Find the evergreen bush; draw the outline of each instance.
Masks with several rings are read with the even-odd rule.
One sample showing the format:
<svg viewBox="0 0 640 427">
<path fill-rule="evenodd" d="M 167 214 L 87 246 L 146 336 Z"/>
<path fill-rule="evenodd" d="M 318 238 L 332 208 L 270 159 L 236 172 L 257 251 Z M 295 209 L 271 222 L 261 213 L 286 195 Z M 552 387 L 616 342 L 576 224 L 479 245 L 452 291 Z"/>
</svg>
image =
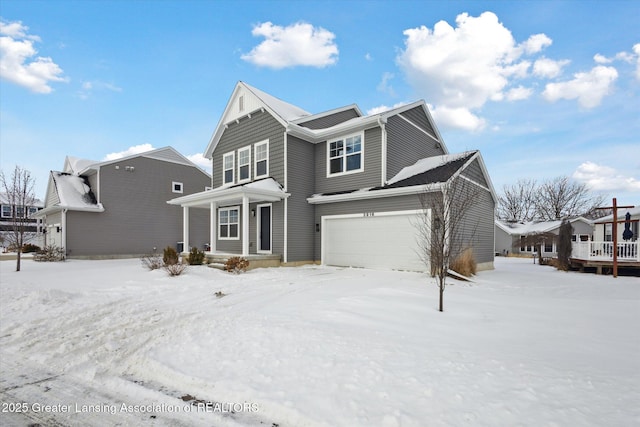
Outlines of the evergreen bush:
<svg viewBox="0 0 640 427">
<path fill-rule="evenodd" d="M 188 257 L 188 263 L 191 265 L 202 265 L 205 259 L 205 254 L 204 252 L 199 250 L 197 247 L 193 247 L 190 252 L 189 256 Z"/>
<path fill-rule="evenodd" d="M 179 262 L 179 256 L 177 252 L 173 247 L 169 246 L 167 246 L 163 251 L 163 263 L 166 267 L 166 265 L 171 265 L 178 264 Z"/>
</svg>

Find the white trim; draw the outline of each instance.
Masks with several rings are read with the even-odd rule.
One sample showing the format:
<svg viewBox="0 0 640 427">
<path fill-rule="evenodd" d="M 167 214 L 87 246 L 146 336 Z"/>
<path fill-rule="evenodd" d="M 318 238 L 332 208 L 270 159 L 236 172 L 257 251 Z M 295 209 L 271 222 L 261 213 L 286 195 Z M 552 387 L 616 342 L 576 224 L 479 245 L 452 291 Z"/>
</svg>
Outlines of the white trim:
<svg viewBox="0 0 640 427">
<path fill-rule="evenodd" d="M 240 240 L 240 206 L 239 206 L 234 206 L 222 207 L 218 208 L 217 216 L 218 220 L 217 232 L 218 240 Z M 233 224 L 237 225 L 237 237 L 222 237 L 220 231 L 220 227 L 222 224 L 220 220 L 220 214 L 223 210 L 228 212 L 233 210 L 237 210 L 238 214 L 237 223 L 232 223 L 228 219 L 226 224 L 228 228 L 227 231 L 227 235 L 231 234 L 230 233 L 230 226 Z"/>
<path fill-rule="evenodd" d="M 183 252 L 190 252 L 189 241 L 189 207 L 185 206 L 183 208 Z"/>
<path fill-rule="evenodd" d="M 223 153 L 222 177 L 222 181 L 223 185 L 230 185 L 235 183 L 235 151 L 231 151 L 233 152 L 228 152 L 224 154 Z M 232 178 L 230 182 L 226 182 L 225 177 L 226 179 L 226 171 L 228 171 L 231 170 L 232 172 Z M 232 157 L 232 163 L 233 163 L 231 168 L 227 168 L 226 165 L 226 160 L 224 160 L 228 157 Z"/>
<path fill-rule="evenodd" d="M 288 262 L 288 198 L 284 198 L 284 237 L 283 262 L 286 263 Z"/>
<path fill-rule="evenodd" d="M 251 149 L 251 145 L 250 145 L 237 149 L 238 154 L 237 171 L 238 183 L 242 183 L 251 181 L 251 153 L 252 155 Z M 249 152 L 248 163 L 241 165 L 241 152 L 248 151 Z M 247 166 L 248 170 L 248 177 L 244 179 L 241 178 L 241 170 L 240 170 L 242 166 Z"/>
<path fill-rule="evenodd" d="M 286 193 L 288 186 L 288 135 L 286 131 L 285 130 L 283 138 L 284 146 L 284 182 L 283 189 Z"/>
<path fill-rule="evenodd" d="M 242 256 L 249 256 L 249 197 L 245 195 L 242 198 Z"/>
<path fill-rule="evenodd" d="M 364 212 L 352 214 L 322 215 L 321 218 L 321 265 L 325 265 L 326 253 L 326 224 L 327 220 L 353 218 L 360 218 L 368 216 L 384 217 L 389 216 L 412 215 L 422 214 L 426 211 L 422 209 L 415 209 L 413 210 L 393 211 L 368 213 Z"/>
<path fill-rule="evenodd" d="M 272 254 L 273 232 L 273 210 L 272 203 L 265 203 L 263 204 L 256 204 L 256 211 L 257 212 L 256 219 L 256 253 L 265 254 Z M 260 208 L 268 206 L 270 211 L 270 225 L 269 246 L 269 250 L 261 250 L 260 247 L 261 220 L 261 215 Z"/>
<path fill-rule="evenodd" d="M 328 178 L 346 175 L 363 172 L 364 171 L 365 149 L 365 138 L 364 131 L 361 131 L 326 141 L 326 177 Z M 360 135 L 360 168 L 347 171 L 347 157 L 355 155 L 355 153 L 348 155 L 346 149 L 347 139 L 356 137 Z M 330 151 L 331 153 L 331 144 L 342 140 L 343 146 L 343 153 L 340 157 L 342 160 L 342 172 L 331 173 L 330 165 L 331 163 Z"/>
<path fill-rule="evenodd" d="M 216 239 L 218 233 L 217 228 L 217 204 L 214 202 L 210 202 L 210 231 L 209 235 L 210 241 L 209 245 L 210 247 L 210 252 L 215 252 L 217 247 L 217 237 Z"/>
<path fill-rule="evenodd" d="M 184 190 L 184 184 L 181 182 L 172 181 L 172 186 L 171 188 L 173 193 L 176 193 L 183 194 Z M 176 186 L 179 186 L 179 188 L 177 191 Z"/>
<path fill-rule="evenodd" d="M 438 138 L 411 121 L 411 120 L 405 117 L 400 113 L 397 115 L 406 121 L 411 125 L 428 136 L 432 139 L 439 144 L 441 144 L 441 142 Z"/>
<path fill-rule="evenodd" d="M 387 138 L 386 123 L 381 121 L 380 120 L 381 134 L 381 186 L 385 185 L 387 181 Z"/>
<path fill-rule="evenodd" d="M 269 148 L 269 140 L 267 139 L 253 144 L 254 148 L 254 178 L 256 179 L 270 176 L 269 175 L 269 155 L 270 157 Z M 258 155 L 257 157 L 258 152 L 257 147 L 262 145 L 266 145 L 266 159 L 258 160 Z M 259 161 L 266 161 L 266 173 L 261 175 L 258 174 L 257 167 Z"/>
</svg>

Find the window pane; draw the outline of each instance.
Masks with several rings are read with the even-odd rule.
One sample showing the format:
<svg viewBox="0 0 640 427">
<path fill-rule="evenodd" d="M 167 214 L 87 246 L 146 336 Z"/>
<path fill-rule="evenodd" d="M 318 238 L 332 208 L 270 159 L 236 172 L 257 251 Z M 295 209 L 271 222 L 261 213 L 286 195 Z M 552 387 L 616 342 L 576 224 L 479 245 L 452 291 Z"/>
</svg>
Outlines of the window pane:
<svg viewBox="0 0 640 427">
<path fill-rule="evenodd" d="M 229 169 L 233 168 L 233 157 L 232 155 L 228 155 L 224 157 L 224 169 Z"/>
<path fill-rule="evenodd" d="M 235 238 L 238 237 L 238 226 L 237 224 L 233 224 L 229 226 L 229 236 L 227 237 L 231 237 Z"/>
<path fill-rule="evenodd" d="M 224 224 L 228 223 L 228 211 L 224 210 L 221 210 L 219 213 L 220 219 L 219 217 L 220 224 Z"/>
<path fill-rule="evenodd" d="M 330 144 L 330 158 L 338 157 L 343 155 L 344 149 L 343 150 L 344 145 L 343 141 L 336 141 L 331 143 Z"/>
<path fill-rule="evenodd" d="M 256 161 L 265 160 L 267 159 L 267 146 L 268 145 L 264 144 L 263 145 L 259 145 L 255 147 L 255 151 Z"/>
<path fill-rule="evenodd" d="M 265 160 L 257 162 L 256 167 L 256 175 L 259 176 L 266 175 L 267 173 L 267 162 L 268 161 Z"/>
<path fill-rule="evenodd" d="M 230 170 L 226 170 L 224 173 L 224 182 L 227 183 L 233 182 L 233 171 L 231 168 Z"/>
<path fill-rule="evenodd" d="M 250 157 L 249 150 L 242 150 L 244 151 L 239 151 L 239 164 L 241 165 L 248 164 L 250 161 Z"/>
<path fill-rule="evenodd" d="M 356 154 L 348 156 L 347 157 L 347 171 L 360 169 L 361 161 L 361 154 Z"/>
<path fill-rule="evenodd" d="M 239 213 L 237 209 L 234 209 L 229 211 L 229 223 L 237 223 L 238 221 L 238 217 Z"/>
<path fill-rule="evenodd" d="M 343 161 L 342 157 L 337 157 L 339 158 L 331 159 L 330 162 L 330 173 L 337 173 L 342 172 L 343 165 Z"/>
<path fill-rule="evenodd" d="M 221 223 L 220 228 L 220 237 L 228 237 L 228 225 L 222 225 Z"/>
<path fill-rule="evenodd" d="M 241 166 L 240 169 L 239 179 L 242 180 L 248 179 L 249 177 L 249 166 L 247 165 L 245 166 Z"/>
</svg>

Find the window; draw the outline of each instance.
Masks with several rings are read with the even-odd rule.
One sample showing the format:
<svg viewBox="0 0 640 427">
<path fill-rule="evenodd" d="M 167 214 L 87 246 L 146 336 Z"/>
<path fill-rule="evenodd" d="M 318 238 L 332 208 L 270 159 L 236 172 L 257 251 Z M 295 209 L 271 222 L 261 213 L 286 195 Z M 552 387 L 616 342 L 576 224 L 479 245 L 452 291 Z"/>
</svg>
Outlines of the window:
<svg viewBox="0 0 640 427">
<path fill-rule="evenodd" d="M 605 224 L 604 230 L 604 241 L 609 242 L 613 241 L 612 226 L 612 224 Z"/>
<path fill-rule="evenodd" d="M 265 177 L 268 176 L 268 159 L 269 155 L 268 151 L 268 140 L 254 144 L 254 153 L 255 157 L 254 174 L 255 178 Z"/>
<path fill-rule="evenodd" d="M 232 207 L 230 208 L 221 208 L 218 212 L 219 234 L 219 239 L 224 240 L 235 240 L 239 239 L 239 207 Z"/>
<path fill-rule="evenodd" d="M 343 174 L 348 173 L 359 172 L 363 170 L 362 154 L 363 152 L 362 133 L 338 140 L 329 142 L 328 147 L 328 176 Z"/>
<path fill-rule="evenodd" d="M 12 216 L 12 209 L 11 205 L 2 205 L 1 216 L 4 218 L 11 218 Z"/>
<path fill-rule="evenodd" d="M 544 252 L 553 252 L 553 242 L 551 241 L 545 241 L 544 244 Z"/>
<path fill-rule="evenodd" d="M 172 182 L 172 192 L 175 193 L 183 193 L 183 183 L 179 182 Z"/>
<path fill-rule="evenodd" d="M 223 184 L 228 184 L 234 182 L 234 167 L 235 159 L 234 152 L 224 154 L 223 159 Z"/>
<path fill-rule="evenodd" d="M 16 218 L 24 218 L 25 216 L 25 210 L 24 206 L 16 206 Z"/>
<path fill-rule="evenodd" d="M 28 207 L 28 217 L 30 217 L 37 212 L 38 212 L 39 209 L 36 207 Z"/>
<path fill-rule="evenodd" d="M 251 179 L 250 173 L 251 151 L 251 147 L 249 146 L 238 150 L 238 182 L 242 182 L 247 181 Z"/>
</svg>

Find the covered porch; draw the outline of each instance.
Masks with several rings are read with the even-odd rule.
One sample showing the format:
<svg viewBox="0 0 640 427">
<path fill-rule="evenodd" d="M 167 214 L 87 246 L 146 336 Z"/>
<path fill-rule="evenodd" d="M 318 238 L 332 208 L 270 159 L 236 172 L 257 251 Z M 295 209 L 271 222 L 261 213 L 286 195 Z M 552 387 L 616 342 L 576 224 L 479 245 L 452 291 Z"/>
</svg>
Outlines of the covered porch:
<svg viewBox="0 0 640 427">
<path fill-rule="evenodd" d="M 640 241 L 624 242 L 618 242 L 614 250 L 614 241 L 588 241 L 586 242 L 573 242 L 572 247 L 571 264 L 581 270 L 588 268 L 595 268 L 597 274 L 602 274 L 605 269 L 609 270 L 613 268 L 613 256 L 615 249 L 617 257 L 617 267 L 620 268 L 636 269 L 640 268 Z"/>
<path fill-rule="evenodd" d="M 183 210 L 183 246 L 185 253 L 190 250 L 189 237 L 190 232 L 189 217 L 190 209 L 209 209 L 209 243 L 207 258 L 212 260 L 218 257 L 241 256 L 257 260 L 261 258 L 271 260 L 275 257 L 281 258 L 282 254 L 274 250 L 274 240 L 277 244 L 285 238 L 280 232 L 274 233 L 274 229 L 282 230 L 281 218 L 274 218 L 274 207 L 287 200 L 289 196 L 273 178 L 268 178 L 240 185 L 222 187 L 168 200 L 168 204 L 181 206 Z M 251 229 L 255 232 L 255 240 L 253 243 Z M 279 227 L 274 227 L 274 219 L 278 222 Z M 277 209 L 277 212 L 286 212 L 286 209 Z M 278 244 L 278 249 L 282 248 L 282 244 Z"/>
</svg>

